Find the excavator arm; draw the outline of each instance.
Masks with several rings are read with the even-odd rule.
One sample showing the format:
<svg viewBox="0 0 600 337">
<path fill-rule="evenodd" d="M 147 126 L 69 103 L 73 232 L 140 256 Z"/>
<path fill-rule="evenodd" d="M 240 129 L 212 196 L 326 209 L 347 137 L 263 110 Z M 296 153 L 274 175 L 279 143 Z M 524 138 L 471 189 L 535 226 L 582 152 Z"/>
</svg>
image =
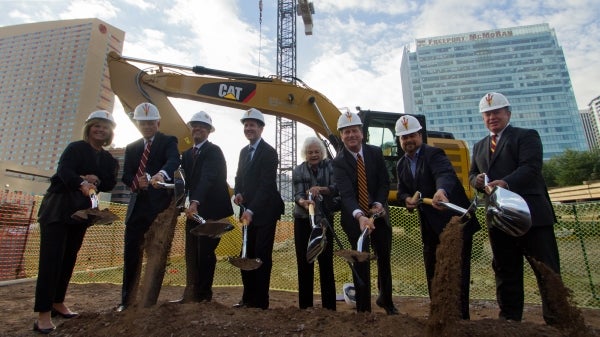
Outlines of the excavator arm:
<svg viewBox="0 0 600 337">
<path fill-rule="evenodd" d="M 339 109 L 321 93 L 312 89 L 299 80 L 295 83 L 275 77 L 263 77 L 199 67 L 187 67 L 120 56 L 117 52 L 110 52 L 107 57 L 112 91 L 118 96 L 130 118 L 135 107 L 142 102 L 150 102 L 157 106 L 161 114 L 161 129 L 178 138 L 180 153 L 192 146 L 193 142 L 186 124 L 168 98 L 174 97 L 245 110 L 252 108 L 256 108 L 267 114 L 296 121 L 304 124 L 328 139 L 331 146 L 337 151 L 343 147 L 337 129 L 337 121 L 341 113 Z M 382 147 L 391 180 L 390 202 L 396 202 L 396 182 L 395 165 L 402 153 L 394 134 L 394 124 L 401 114 L 360 110 L 359 115 L 363 123 L 363 130 L 366 142 Z M 445 150 L 453 165 L 457 174 L 469 196 L 474 195 L 468 183 L 469 152 L 466 142 L 451 138 L 426 136 L 427 143 Z M 427 134 L 424 115 L 413 115 L 421 118 L 423 127 Z M 146 66 L 142 69 L 137 67 L 133 63 Z"/>
<path fill-rule="evenodd" d="M 202 67 L 187 67 L 123 57 L 114 52 L 110 52 L 107 57 L 112 91 L 118 96 L 127 113 L 143 102 L 150 102 L 157 106 L 161 114 L 161 128 L 178 138 L 180 152 L 192 146 L 193 141 L 190 137 L 188 127 L 167 97 L 182 98 L 212 104 L 245 110 L 251 108 L 256 108 L 267 114 L 285 118 L 303 123 L 328 139 L 337 150 L 340 146 L 339 135 L 336 128 L 337 120 L 341 112 L 323 95 L 300 81 L 296 84 L 273 77 L 262 77 L 215 70 Z M 131 63 L 147 64 L 148 68 L 142 70 Z"/>
</svg>

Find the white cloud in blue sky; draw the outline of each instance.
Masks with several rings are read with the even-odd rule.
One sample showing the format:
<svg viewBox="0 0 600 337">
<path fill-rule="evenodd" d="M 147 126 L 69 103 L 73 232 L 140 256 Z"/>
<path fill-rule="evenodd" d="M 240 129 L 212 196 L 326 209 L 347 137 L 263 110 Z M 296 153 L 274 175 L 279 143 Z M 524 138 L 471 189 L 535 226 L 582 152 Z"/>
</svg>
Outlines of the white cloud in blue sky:
<svg viewBox="0 0 600 337">
<path fill-rule="evenodd" d="M 375 110 L 403 112 L 399 69 L 403 47 L 420 38 L 532 24 L 547 23 L 554 28 L 565 55 L 578 105 L 581 110 L 600 93 L 597 82 L 600 77 L 600 7 L 596 0 L 505 0 L 493 1 L 434 0 L 428 1 L 384 0 L 376 1 L 351 0 L 312 0 L 315 8 L 313 36 L 303 36 L 302 19 L 298 17 L 297 40 L 297 74 L 306 84 L 322 93 L 339 107 L 361 107 Z M 211 68 L 264 76 L 276 73 L 277 0 L 263 0 L 263 21 L 259 26 L 259 0 L 182 0 L 158 2 L 139 0 L 6 1 L 0 0 L 4 14 L 0 19 L 0 27 L 31 22 L 96 17 L 126 32 L 123 55 L 132 57 L 188 66 L 200 65 Z M 173 100 L 185 120 L 202 108 L 213 116 L 217 130 L 210 139 L 224 148 L 231 165 L 236 165 L 238 150 L 245 142 L 239 122 L 241 111 L 182 100 Z M 118 132 L 116 139 L 121 145 L 136 138 L 135 132 Z M 265 138 L 273 144 L 274 124 L 270 123 L 265 130 Z M 299 142 L 312 132 L 299 126 Z M 115 113 L 123 110 L 117 100 Z M 123 118 L 119 125 L 129 123 Z M 237 138 L 232 130 L 240 132 Z"/>
</svg>

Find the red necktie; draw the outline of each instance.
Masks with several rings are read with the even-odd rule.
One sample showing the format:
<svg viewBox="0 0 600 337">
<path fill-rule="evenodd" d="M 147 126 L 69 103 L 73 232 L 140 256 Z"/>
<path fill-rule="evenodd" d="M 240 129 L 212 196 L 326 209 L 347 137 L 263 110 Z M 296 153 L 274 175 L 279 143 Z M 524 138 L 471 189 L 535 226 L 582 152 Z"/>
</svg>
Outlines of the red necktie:
<svg viewBox="0 0 600 337">
<path fill-rule="evenodd" d="M 369 210 L 369 198 L 367 186 L 366 172 L 363 160 L 360 154 L 357 154 L 357 170 L 358 192 L 358 198 L 359 206 L 367 215 Z"/>
<path fill-rule="evenodd" d="M 492 155 L 495 151 L 497 143 L 497 135 L 495 134 L 494 134 L 491 136 L 490 151 Z"/>
<path fill-rule="evenodd" d="M 133 180 L 132 189 L 133 191 L 137 191 L 139 187 L 138 182 L 138 178 L 143 176 L 147 173 L 145 172 L 147 161 L 149 156 L 151 144 L 150 140 L 146 142 L 146 143 L 136 175 Z"/>
</svg>

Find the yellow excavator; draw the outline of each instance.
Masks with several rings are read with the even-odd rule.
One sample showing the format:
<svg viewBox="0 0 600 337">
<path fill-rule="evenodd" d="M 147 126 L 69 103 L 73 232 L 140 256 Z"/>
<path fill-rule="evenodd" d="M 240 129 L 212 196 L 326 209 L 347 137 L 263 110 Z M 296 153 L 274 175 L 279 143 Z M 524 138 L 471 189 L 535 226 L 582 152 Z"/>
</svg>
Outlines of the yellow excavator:
<svg viewBox="0 0 600 337">
<path fill-rule="evenodd" d="M 126 112 L 131 112 L 141 102 L 150 102 L 157 106 L 161 114 L 161 130 L 178 138 L 181 152 L 191 147 L 193 142 L 185 123 L 168 98 L 174 97 L 245 110 L 254 107 L 265 113 L 299 122 L 311 128 L 322 138 L 327 138 L 329 149 L 339 150 L 342 145 L 336 126 L 341 111 L 326 97 L 297 79 L 293 81 L 273 76 L 263 77 L 212 69 L 199 66 L 188 67 L 120 56 L 117 52 L 110 52 L 107 57 L 110 77 L 111 88 L 120 100 Z M 357 109 L 363 124 L 363 132 L 367 143 L 381 147 L 388 165 L 388 171 L 391 179 L 390 204 L 396 206 L 396 162 L 403 153 L 394 134 L 395 122 L 403 114 Z M 425 117 L 421 115 L 412 115 L 418 118 L 424 130 L 424 140 L 427 144 L 444 149 L 470 198 L 473 192 L 468 183 L 468 174 L 470 158 L 467 142 L 453 138 L 452 134 L 427 130 Z"/>
</svg>

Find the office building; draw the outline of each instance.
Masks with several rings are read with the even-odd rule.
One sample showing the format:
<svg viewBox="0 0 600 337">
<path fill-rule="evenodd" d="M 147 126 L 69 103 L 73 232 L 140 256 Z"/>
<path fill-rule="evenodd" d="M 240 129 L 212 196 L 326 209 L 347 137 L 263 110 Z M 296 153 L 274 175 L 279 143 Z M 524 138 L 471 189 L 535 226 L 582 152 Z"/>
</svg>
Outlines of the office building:
<svg viewBox="0 0 600 337">
<path fill-rule="evenodd" d="M 470 147 L 487 134 L 477 104 L 486 92 L 500 92 L 508 96 L 512 109 L 511 125 L 536 129 L 540 134 L 544 147 L 544 159 L 549 159 L 569 149 L 578 151 L 587 149 L 580 117 L 562 49 L 553 30 L 546 24 L 526 26 L 416 39 L 413 50 L 406 46 L 401 67 L 401 77 L 405 112 L 426 115 L 428 129 L 453 133 L 456 138 L 467 140 Z"/>
<path fill-rule="evenodd" d="M 591 130 L 592 136 L 595 140 L 595 147 L 600 149 L 600 96 L 593 98 L 588 105 L 588 108 L 590 119 L 592 131 Z"/>
<path fill-rule="evenodd" d="M 109 51 L 123 52 L 124 32 L 98 19 L 77 19 L 0 27 L 0 103 L 0 160 L 22 168 L 12 173 L 11 179 L 29 179 L 28 168 L 34 167 L 36 176 L 52 175 L 56 169 L 60 155 L 68 143 L 82 138 L 82 128 L 85 120 L 92 111 L 100 109 L 112 111 L 115 97 L 110 88 L 106 56 Z M 31 191 L 37 193 L 43 186 L 31 186 Z M 4 179 L 8 179 L 4 170 L 0 175 Z M 39 181 L 32 180 L 32 184 L 40 185 Z"/>
<path fill-rule="evenodd" d="M 595 130 L 591 111 L 585 110 L 580 110 L 580 116 L 583 127 L 585 139 L 589 149 L 592 149 L 598 147 L 598 144 Z"/>
</svg>

